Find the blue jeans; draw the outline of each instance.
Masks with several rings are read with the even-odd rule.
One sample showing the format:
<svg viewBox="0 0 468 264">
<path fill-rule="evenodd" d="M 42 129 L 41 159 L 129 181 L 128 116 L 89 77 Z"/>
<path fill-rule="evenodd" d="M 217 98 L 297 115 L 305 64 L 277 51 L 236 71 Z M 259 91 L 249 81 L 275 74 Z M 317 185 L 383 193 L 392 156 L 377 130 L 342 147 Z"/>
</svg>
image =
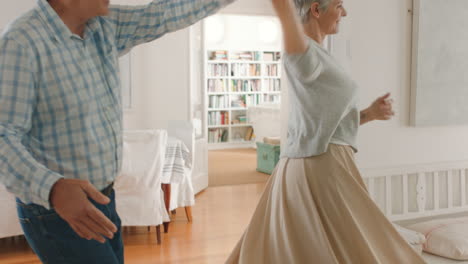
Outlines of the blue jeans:
<svg viewBox="0 0 468 264">
<path fill-rule="evenodd" d="M 43 263 L 50 264 L 120 264 L 124 263 L 124 251 L 121 230 L 121 222 L 115 207 L 115 194 L 113 190 L 109 197 L 112 201 L 107 205 L 101 205 L 91 201 L 94 205 L 108 217 L 118 228 L 113 239 L 109 239 L 103 244 L 93 240 L 89 241 L 78 236 L 64 220 L 53 210 L 48 210 L 41 206 L 34 204 L 24 204 L 17 198 L 17 209 L 19 218 L 26 238 L 33 251 L 36 253 Z"/>
</svg>

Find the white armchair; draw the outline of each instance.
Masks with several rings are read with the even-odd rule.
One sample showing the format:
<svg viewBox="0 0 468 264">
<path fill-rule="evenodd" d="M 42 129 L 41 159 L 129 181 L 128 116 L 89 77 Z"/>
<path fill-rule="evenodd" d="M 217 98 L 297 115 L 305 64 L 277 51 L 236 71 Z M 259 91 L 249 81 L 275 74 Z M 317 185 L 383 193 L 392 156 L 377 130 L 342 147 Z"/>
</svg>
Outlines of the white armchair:
<svg viewBox="0 0 468 264">
<path fill-rule="evenodd" d="M 116 193 L 116 201 L 117 211 L 122 221 L 122 226 L 157 226 L 158 243 L 160 243 L 160 233 L 159 226 L 165 222 L 171 221 L 165 208 L 163 195 L 161 187 L 162 173 L 164 162 L 164 158 L 167 141 L 167 131 L 163 130 L 146 130 L 142 131 L 124 131 L 123 158 L 123 162 L 121 174 L 117 178 L 114 186 Z"/>
</svg>

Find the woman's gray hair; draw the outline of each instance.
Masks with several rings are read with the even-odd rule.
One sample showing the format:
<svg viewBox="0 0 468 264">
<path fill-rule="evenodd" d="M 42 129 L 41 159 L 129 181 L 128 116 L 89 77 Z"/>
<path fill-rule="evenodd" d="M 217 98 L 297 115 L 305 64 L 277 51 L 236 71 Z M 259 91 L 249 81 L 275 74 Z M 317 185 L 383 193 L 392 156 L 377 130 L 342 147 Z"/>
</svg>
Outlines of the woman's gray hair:
<svg viewBox="0 0 468 264">
<path fill-rule="evenodd" d="M 311 5 L 316 1 L 319 5 L 319 9 L 324 10 L 326 10 L 329 6 L 332 1 L 333 0 L 294 0 L 295 5 L 301 19 L 302 23 L 305 23 L 309 21 L 310 17 L 310 12 Z"/>
</svg>

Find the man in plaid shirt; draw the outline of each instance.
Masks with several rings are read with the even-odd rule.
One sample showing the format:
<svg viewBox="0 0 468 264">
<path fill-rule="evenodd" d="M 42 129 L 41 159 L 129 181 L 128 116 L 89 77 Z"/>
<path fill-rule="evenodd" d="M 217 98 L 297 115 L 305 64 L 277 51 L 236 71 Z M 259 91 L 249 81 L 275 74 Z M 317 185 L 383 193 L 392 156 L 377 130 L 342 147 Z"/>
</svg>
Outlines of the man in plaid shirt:
<svg viewBox="0 0 468 264">
<path fill-rule="evenodd" d="M 0 39 L 0 182 L 17 196 L 18 212 L 25 235 L 32 248 L 44 263 L 124 263 L 120 220 L 115 209 L 115 201 L 112 184 L 120 169 L 122 160 L 122 113 L 120 83 L 118 71 L 118 58 L 136 45 L 154 40 L 166 34 L 188 26 L 217 11 L 235 0 L 155 0 L 145 6 L 109 6 L 109 0 L 39 0 L 36 7 L 13 22 Z"/>
</svg>

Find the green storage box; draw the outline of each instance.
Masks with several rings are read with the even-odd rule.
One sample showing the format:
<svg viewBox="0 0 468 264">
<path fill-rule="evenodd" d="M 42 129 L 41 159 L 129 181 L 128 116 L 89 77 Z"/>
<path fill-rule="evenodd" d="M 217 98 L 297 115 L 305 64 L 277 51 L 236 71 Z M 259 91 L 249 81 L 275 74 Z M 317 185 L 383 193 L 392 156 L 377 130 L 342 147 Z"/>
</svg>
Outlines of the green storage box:
<svg viewBox="0 0 468 264">
<path fill-rule="evenodd" d="M 269 174 L 271 174 L 279 160 L 280 154 L 280 146 L 278 145 L 264 144 L 266 143 L 257 142 L 257 171 Z"/>
</svg>

